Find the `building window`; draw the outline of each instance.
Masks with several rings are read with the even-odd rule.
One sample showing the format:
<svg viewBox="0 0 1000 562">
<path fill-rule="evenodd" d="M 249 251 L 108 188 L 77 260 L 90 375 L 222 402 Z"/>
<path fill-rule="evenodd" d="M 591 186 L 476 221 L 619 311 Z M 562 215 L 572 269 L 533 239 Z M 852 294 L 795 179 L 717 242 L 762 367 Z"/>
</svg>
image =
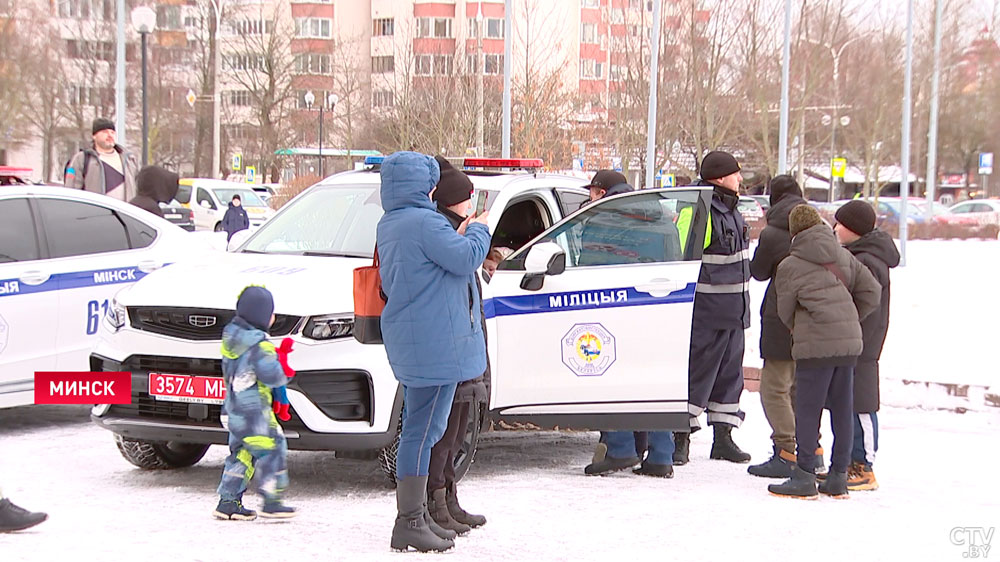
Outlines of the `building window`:
<svg viewBox="0 0 1000 562">
<path fill-rule="evenodd" d="M 494 75 L 502 73 L 503 69 L 504 57 L 500 54 L 485 54 L 485 74 Z"/>
<path fill-rule="evenodd" d="M 186 48 L 173 48 L 161 47 L 156 52 L 159 64 L 164 65 L 178 65 L 183 66 L 191 63 L 191 51 Z"/>
<path fill-rule="evenodd" d="M 66 41 L 66 53 L 69 58 L 78 59 L 114 61 L 116 56 L 115 47 L 112 42 L 79 40 L 70 39 Z"/>
<path fill-rule="evenodd" d="M 330 95 L 335 92 L 329 91 L 303 90 L 298 90 L 295 92 L 296 108 L 298 109 L 313 109 L 318 110 L 319 104 L 324 102 L 322 100 L 329 100 Z M 305 101 L 305 96 L 308 91 L 312 91 L 315 97 L 312 108 L 307 105 Z M 325 107 L 329 107 L 327 104 Z"/>
<path fill-rule="evenodd" d="M 261 72 L 266 70 L 266 61 L 264 55 L 254 54 L 232 54 L 224 57 L 224 68 L 236 71 L 248 71 Z"/>
<path fill-rule="evenodd" d="M 439 75 L 451 75 L 453 72 L 453 64 L 454 58 L 450 55 L 433 55 L 433 62 L 434 66 L 433 73 Z"/>
<path fill-rule="evenodd" d="M 581 23 L 580 42 L 582 43 L 595 44 L 599 43 L 598 30 L 597 24 L 593 23 Z"/>
<path fill-rule="evenodd" d="M 59 17 L 64 18 L 89 19 L 108 21 L 113 21 L 115 17 L 115 0 L 58 0 L 58 6 L 57 10 Z"/>
<path fill-rule="evenodd" d="M 421 38 L 452 38 L 452 18 L 436 18 L 423 17 L 417 18 L 416 37 Z"/>
<path fill-rule="evenodd" d="M 375 90 L 372 95 L 372 106 L 376 108 L 385 107 L 393 107 L 394 105 L 393 91 L 383 90 Z"/>
<path fill-rule="evenodd" d="M 628 76 L 627 67 L 620 65 L 611 64 L 609 68 L 609 79 L 612 81 L 623 81 Z"/>
<path fill-rule="evenodd" d="M 378 18 L 373 20 L 373 36 L 392 36 L 394 33 L 394 18 Z"/>
<path fill-rule="evenodd" d="M 372 73 L 389 73 L 394 72 L 394 57 L 390 55 L 391 56 L 372 56 Z"/>
<path fill-rule="evenodd" d="M 70 105 L 75 107 L 92 106 L 103 106 L 105 101 L 110 101 L 114 99 L 114 93 L 112 88 L 95 87 L 83 85 L 71 85 L 67 90 L 67 99 Z"/>
<path fill-rule="evenodd" d="M 273 32 L 274 22 L 271 20 L 253 20 L 245 19 L 243 20 L 238 20 L 234 22 L 230 22 L 229 27 L 231 34 L 236 35 L 256 35 L 269 34 Z"/>
<path fill-rule="evenodd" d="M 331 37 L 332 20 L 327 18 L 295 18 L 295 36 L 298 38 L 313 38 L 326 39 Z"/>
<path fill-rule="evenodd" d="M 183 29 L 182 21 L 181 6 L 175 5 L 160 5 L 156 7 L 157 20 L 156 22 L 157 30 L 179 30 Z"/>
<path fill-rule="evenodd" d="M 326 54 L 304 53 L 306 54 L 299 54 L 295 56 L 295 70 L 297 74 L 331 75 L 331 56 Z"/>
<path fill-rule="evenodd" d="M 430 75 L 432 72 L 432 63 L 433 57 L 430 55 L 416 55 L 414 58 L 414 74 L 420 76 Z"/>
<path fill-rule="evenodd" d="M 603 73 L 604 63 L 589 59 L 584 59 L 580 61 L 580 75 L 582 79 L 603 79 Z"/>
<path fill-rule="evenodd" d="M 600 8 L 600 0 L 582 0 L 581 5 L 582 8 Z"/>
<path fill-rule="evenodd" d="M 504 20 L 497 18 L 490 18 L 486 20 L 486 37 L 489 38 L 501 39 L 505 37 L 504 28 Z"/>
<path fill-rule="evenodd" d="M 249 91 L 245 90 L 232 90 L 227 93 L 226 98 L 230 106 L 247 107 L 251 105 L 251 95 Z"/>
</svg>

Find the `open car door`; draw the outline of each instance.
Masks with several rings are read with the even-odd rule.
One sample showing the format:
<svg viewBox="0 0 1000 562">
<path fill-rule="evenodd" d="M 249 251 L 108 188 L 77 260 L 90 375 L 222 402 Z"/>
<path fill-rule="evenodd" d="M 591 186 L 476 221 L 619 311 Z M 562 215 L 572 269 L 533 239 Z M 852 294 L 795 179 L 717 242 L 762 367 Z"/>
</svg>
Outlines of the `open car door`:
<svg viewBox="0 0 1000 562">
<path fill-rule="evenodd" d="M 654 430 L 688 430 L 688 357 L 694 295 L 699 271 L 711 195 L 710 188 L 687 188 L 638 191 L 601 200 L 561 221 L 501 263 L 488 285 L 490 298 L 485 301 L 492 371 L 490 410 L 505 419 L 576 428 Z"/>
</svg>

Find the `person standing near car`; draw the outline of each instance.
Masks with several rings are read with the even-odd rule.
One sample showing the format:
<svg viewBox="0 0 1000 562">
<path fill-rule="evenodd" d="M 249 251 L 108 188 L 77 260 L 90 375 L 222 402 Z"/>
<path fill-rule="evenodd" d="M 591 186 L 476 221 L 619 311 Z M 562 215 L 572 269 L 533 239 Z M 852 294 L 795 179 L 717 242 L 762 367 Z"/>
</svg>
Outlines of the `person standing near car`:
<svg viewBox="0 0 1000 562">
<path fill-rule="evenodd" d="M 158 216 L 163 217 L 163 213 L 158 203 L 169 203 L 176 195 L 179 188 L 178 182 L 179 178 L 178 174 L 158 166 L 146 166 L 139 171 L 136 178 L 138 195 L 128 202 L 133 205 L 143 209 Z"/>
<path fill-rule="evenodd" d="M 458 383 L 483 376 L 487 364 L 479 295 L 474 275 L 486 257 L 491 242 L 486 224 L 488 213 L 464 219 L 456 230 L 437 210 L 431 198 L 441 175 L 439 165 L 432 157 L 414 152 L 397 152 L 387 157 L 381 165 L 381 204 L 385 212 L 377 225 L 376 240 L 382 289 L 387 298 L 381 317 L 381 332 L 389 363 L 404 392 L 403 416 L 396 463 L 396 485 L 397 513 L 390 543 L 394 550 L 443 551 L 453 547 L 455 532 L 438 527 L 427 512 L 427 489 L 431 449 L 445 433 Z"/>
<path fill-rule="evenodd" d="M 232 199 L 222 221 L 222 228 L 227 234 L 227 241 L 231 240 L 235 233 L 249 228 L 249 219 L 246 210 L 242 208 L 241 199 L 238 194 L 234 194 Z"/>
<path fill-rule="evenodd" d="M 80 189 L 110 196 L 123 201 L 129 201 L 136 196 L 136 176 L 139 166 L 136 156 L 116 142 L 115 123 L 105 118 L 96 118 L 92 124 L 92 146 L 78 151 L 66 166 L 64 177 L 64 186 L 72 188 Z"/>
<path fill-rule="evenodd" d="M 473 405 L 488 400 L 487 383 L 490 373 L 489 360 L 487 356 L 486 369 L 480 377 L 458 383 L 444 435 L 431 449 L 428 479 L 428 510 L 433 520 L 441 527 L 452 530 L 460 535 L 486 523 L 485 516 L 467 513 L 459 504 L 454 469 L 455 458 L 463 443 Z M 472 182 L 465 173 L 455 168 L 442 156 L 434 156 L 440 168 L 440 178 L 433 192 L 432 198 L 438 210 L 457 231 L 466 220 L 471 211 Z M 485 344 L 486 329 L 482 303 L 482 289 L 478 276 L 475 280 L 480 303 L 480 315 Z"/>
<path fill-rule="evenodd" d="M 750 325 L 749 278 L 749 231 L 737 207 L 741 180 L 740 165 L 730 153 L 712 150 L 702 160 L 700 185 L 714 187 L 706 229 L 702 263 L 695 291 L 689 358 L 689 419 L 692 433 L 700 429 L 699 416 L 707 410 L 707 421 L 714 429 L 714 437 L 710 458 L 742 463 L 749 462 L 750 455 L 741 450 L 732 439 L 731 431 L 742 423 L 745 415 L 738 405 L 743 388 L 742 364 L 744 351 L 744 332 Z M 676 448 L 673 459 L 675 465 L 686 464 L 689 459 L 690 433 L 675 433 Z M 688 239 L 692 215 L 688 210 L 687 217 L 678 215 L 678 228 L 681 232 L 682 248 Z"/>
<path fill-rule="evenodd" d="M 771 478 L 788 478 L 796 461 L 794 401 L 795 364 L 791 354 L 791 333 L 778 317 L 774 275 L 780 262 L 788 255 L 791 243 L 788 221 L 789 214 L 794 207 L 805 203 L 801 189 L 791 175 L 778 175 L 768 183 L 770 206 L 766 215 L 766 225 L 762 231 L 750 267 L 751 274 L 757 281 L 769 281 L 761 308 L 760 350 L 763 361 L 760 384 L 760 396 L 765 416 L 772 430 L 773 455 L 768 461 L 748 468 L 750 475 Z"/>
</svg>

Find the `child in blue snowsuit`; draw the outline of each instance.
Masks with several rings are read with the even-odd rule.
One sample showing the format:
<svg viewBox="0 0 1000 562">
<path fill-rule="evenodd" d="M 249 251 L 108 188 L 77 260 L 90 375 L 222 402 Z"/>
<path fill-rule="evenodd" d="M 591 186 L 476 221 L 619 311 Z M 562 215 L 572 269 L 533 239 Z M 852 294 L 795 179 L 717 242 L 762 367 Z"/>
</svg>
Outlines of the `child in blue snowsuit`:
<svg viewBox="0 0 1000 562">
<path fill-rule="evenodd" d="M 222 346 L 222 367 L 226 388 L 224 407 L 228 415 L 229 443 L 231 453 L 227 458 L 218 491 L 221 499 L 213 514 L 214 518 L 229 520 L 254 520 L 258 514 L 242 506 L 242 497 L 251 478 L 256 475 L 259 490 L 265 499 L 261 515 L 267 518 L 286 518 L 295 516 L 296 509 L 282 504 L 281 496 L 288 484 L 286 461 L 287 447 L 286 440 L 272 410 L 272 389 L 284 386 L 287 382 L 285 370 L 274 345 L 266 340 L 266 331 L 273 321 L 273 296 L 264 287 L 250 286 L 243 290 L 238 299 L 236 317 L 224 328 Z"/>
</svg>

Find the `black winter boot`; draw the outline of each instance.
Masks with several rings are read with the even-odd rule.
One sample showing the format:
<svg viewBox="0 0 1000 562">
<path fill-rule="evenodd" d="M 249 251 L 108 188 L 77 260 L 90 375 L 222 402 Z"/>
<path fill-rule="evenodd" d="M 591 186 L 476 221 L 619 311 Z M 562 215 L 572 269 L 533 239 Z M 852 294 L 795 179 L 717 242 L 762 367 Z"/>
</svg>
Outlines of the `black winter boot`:
<svg viewBox="0 0 1000 562">
<path fill-rule="evenodd" d="M 24 530 L 39 524 L 47 519 L 47 514 L 38 512 L 31 512 L 14 504 L 8 499 L 0 499 L 0 532 L 10 532 Z"/>
<path fill-rule="evenodd" d="M 673 432 L 673 437 L 675 446 L 675 450 L 673 454 L 673 464 L 677 466 L 683 465 L 689 463 L 689 457 L 690 433 Z"/>
<path fill-rule="evenodd" d="M 404 551 L 411 547 L 421 552 L 448 550 L 454 546 L 454 542 L 449 539 L 444 539 L 435 534 L 428 525 L 429 516 L 427 514 L 426 496 L 427 476 L 401 478 L 397 483 L 396 491 L 397 503 L 397 515 L 392 533 L 390 545 L 392 549 Z"/>
<path fill-rule="evenodd" d="M 666 464 L 662 464 L 652 463 L 645 459 L 640 466 L 632 471 L 634 474 L 663 478 L 672 478 L 674 474 L 672 465 Z"/>
<path fill-rule="evenodd" d="M 710 459 L 725 460 L 736 463 L 745 463 L 751 461 L 751 456 L 740 449 L 733 440 L 731 435 L 732 425 L 724 424 L 713 424 L 714 434 L 714 439 L 712 448 L 710 454 Z"/>
<path fill-rule="evenodd" d="M 589 476 L 592 475 L 604 475 L 634 467 L 640 463 L 640 459 L 636 456 L 621 458 L 612 457 L 607 455 L 607 447 L 604 443 L 599 443 L 592 458 L 592 463 L 585 467 L 585 474 Z"/>
<path fill-rule="evenodd" d="M 818 498 L 815 475 L 801 469 L 798 465 L 793 465 L 791 477 L 783 483 L 779 484 L 772 484 L 768 486 L 768 490 L 771 494 L 779 496 L 801 499 L 808 499 L 813 500 Z"/>
<path fill-rule="evenodd" d="M 825 478 L 819 485 L 819 492 L 833 497 L 837 499 L 848 499 L 849 495 L 847 484 L 847 472 L 837 472 L 830 470 Z"/>
<path fill-rule="evenodd" d="M 789 478 L 792 472 L 792 468 L 796 463 L 796 455 L 775 446 L 774 455 L 766 462 L 748 467 L 748 473 L 755 476 L 767 478 Z"/>
<path fill-rule="evenodd" d="M 447 484 L 446 491 L 446 501 L 448 510 L 454 520 L 460 523 L 476 528 L 485 524 L 487 520 L 485 516 L 466 512 L 461 506 L 458 501 L 456 484 L 454 482 Z"/>
<path fill-rule="evenodd" d="M 456 520 L 452 516 L 449 511 L 446 498 L 446 491 L 444 487 L 439 489 L 430 491 L 428 501 L 428 510 L 433 521 L 437 523 L 442 528 L 454 531 L 459 535 L 463 535 L 471 530 L 471 527 Z"/>
</svg>

